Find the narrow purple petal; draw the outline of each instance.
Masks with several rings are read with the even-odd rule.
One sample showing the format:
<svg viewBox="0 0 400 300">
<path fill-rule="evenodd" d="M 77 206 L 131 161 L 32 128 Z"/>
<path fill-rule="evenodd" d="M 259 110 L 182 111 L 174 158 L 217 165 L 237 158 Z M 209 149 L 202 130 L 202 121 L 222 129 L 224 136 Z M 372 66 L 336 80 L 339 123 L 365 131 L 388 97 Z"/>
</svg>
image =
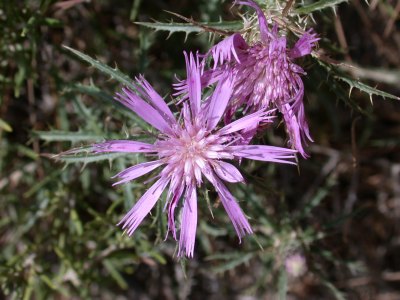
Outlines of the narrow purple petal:
<svg viewBox="0 0 400 300">
<path fill-rule="evenodd" d="M 163 116 L 161 116 L 159 112 L 149 104 L 142 99 L 132 91 L 127 88 L 123 88 L 123 94 L 117 94 L 116 100 L 118 101 L 134 112 L 145 121 L 163 133 L 171 133 L 171 127 L 168 123 Z"/>
<path fill-rule="evenodd" d="M 203 88 L 211 85 L 219 81 L 223 76 L 225 74 L 226 68 L 223 69 L 219 68 L 214 70 L 212 69 L 203 71 L 201 75 L 201 87 Z M 182 80 L 176 79 L 179 81 L 173 85 L 176 92 L 172 95 L 176 97 L 180 95 L 179 103 L 189 98 L 188 97 L 189 92 L 188 87 L 187 80 Z"/>
<path fill-rule="evenodd" d="M 236 61 L 240 64 L 240 51 L 242 51 L 249 48 L 248 44 L 247 44 L 243 38 L 239 33 L 236 33 L 226 38 L 211 48 L 208 53 L 211 53 L 214 61 L 213 70 L 219 65 L 223 65 L 226 61 L 230 62 L 233 60 L 232 55 Z"/>
<path fill-rule="evenodd" d="M 237 157 L 250 159 L 255 160 L 282 163 L 292 164 L 296 165 L 296 163 L 292 161 L 295 157 L 296 150 L 278 147 L 261 145 L 245 145 L 241 146 L 230 146 L 228 147 L 232 154 Z"/>
<path fill-rule="evenodd" d="M 181 184 L 174 190 L 171 201 L 169 202 L 168 209 L 168 223 L 167 236 L 170 231 L 172 234 L 174 239 L 177 240 L 176 234 L 175 219 L 175 214 L 174 216 L 175 209 L 182 194 L 184 189 L 184 184 Z"/>
<path fill-rule="evenodd" d="M 260 122 L 271 122 L 274 117 L 275 119 L 275 116 L 267 116 L 276 110 L 271 110 L 266 112 L 261 110 L 254 113 L 245 116 L 231 123 L 230 123 L 219 130 L 218 133 L 223 135 L 233 133 L 247 128 L 256 126 L 257 127 Z"/>
<path fill-rule="evenodd" d="M 304 150 L 301 141 L 301 137 L 299 125 L 296 116 L 292 113 L 291 113 L 287 110 L 283 110 L 283 115 L 285 122 L 290 141 L 289 143 L 293 148 L 297 149 L 302 156 L 306 158 L 308 156 L 307 155 Z"/>
<path fill-rule="evenodd" d="M 182 112 L 181 114 L 183 118 L 184 122 L 186 128 L 191 126 L 191 117 L 189 105 L 185 102 L 184 102 L 182 106 Z"/>
<path fill-rule="evenodd" d="M 236 200 L 223 183 L 217 177 L 212 174 L 212 171 L 208 170 L 209 171 L 203 173 L 207 178 L 215 187 L 221 199 L 221 201 L 229 217 L 232 222 L 240 242 L 241 238 L 247 234 L 251 234 L 252 230 L 250 225 L 248 221 L 243 212 L 236 201 Z"/>
<path fill-rule="evenodd" d="M 155 204 L 164 190 L 168 183 L 169 179 L 162 177 L 155 183 L 150 188 L 138 201 L 132 208 L 117 225 L 123 224 L 122 227 L 126 231 L 129 236 L 131 236 L 147 214 L 148 214 Z"/>
<path fill-rule="evenodd" d="M 196 233 L 197 223 L 197 198 L 196 189 L 194 185 L 190 185 L 187 189 L 182 215 L 181 229 L 179 241 L 179 245 L 178 256 L 183 256 L 184 252 L 187 257 L 193 257 Z"/>
<path fill-rule="evenodd" d="M 311 139 L 310 135 L 308 131 L 308 127 L 306 123 L 300 125 L 297 117 L 294 113 L 290 105 L 286 104 L 282 106 L 281 111 L 283 115 L 290 140 L 290 145 L 294 148 L 299 151 L 299 153 L 305 158 L 309 157 L 303 148 L 302 141 L 303 140 L 302 136 L 303 128 L 307 137 Z"/>
<path fill-rule="evenodd" d="M 241 138 L 239 142 L 236 144 L 241 145 L 248 145 L 256 134 L 258 129 L 258 125 L 254 123 L 250 125 L 247 128 L 240 132 L 240 136 Z"/>
<path fill-rule="evenodd" d="M 218 177 L 225 181 L 234 183 L 235 182 L 241 182 L 245 181 L 239 170 L 234 166 L 233 165 L 223 161 L 216 161 L 216 165 L 214 166 L 214 170 Z"/>
<path fill-rule="evenodd" d="M 210 130 L 214 129 L 220 120 L 226 108 L 231 96 L 233 92 L 233 88 L 234 82 L 232 74 L 228 74 L 223 80 L 219 81 L 212 96 L 210 100 L 207 117 L 207 128 Z"/>
<path fill-rule="evenodd" d="M 147 100 L 151 103 L 164 118 L 164 119 L 170 123 L 170 125 L 176 124 L 176 120 L 172 112 L 164 100 L 154 89 L 143 76 L 140 76 L 140 77 L 136 79 L 138 83 L 138 86 L 142 88 L 141 91 L 145 96 Z"/>
<path fill-rule="evenodd" d="M 187 82 L 188 94 L 190 102 L 190 106 L 192 111 L 192 116 L 197 116 L 200 110 L 201 96 L 200 68 L 199 64 L 198 57 L 194 58 L 193 53 L 189 53 L 189 58 L 186 52 L 184 52 L 185 59 L 186 63 L 187 77 Z"/>
<path fill-rule="evenodd" d="M 94 144 L 92 146 L 92 151 L 97 153 L 110 152 L 116 152 L 137 153 L 141 153 L 156 152 L 153 145 L 141 142 L 136 141 L 124 140 L 111 140 L 113 141 L 108 141 L 100 143 Z"/>
<path fill-rule="evenodd" d="M 300 127 L 302 130 L 302 139 L 304 142 L 311 141 L 309 142 L 314 142 L 309 131 L 309 128 L 306 119 L 304 110 L 304 106 L 305 105 L 301 104 L 298 110 L 297 115 L 298 120 L 300 125 L 301 125 Z"/>
<path fill-rule="evenodd" d="M 310 54 L 312 52 L 312 48 L 315 47 L 315 43 L 321 38 L 318 38 L 316 33 L 313 33 L 313 31 L 311 28 L 310 30 L 302 35 L 291 50 L 289 54 L 290 58 L 294 59 L 303 56 Z"/>
<path fill-rule="evenodd" d="M 114 178 L 117 177 L 123 179 L 113 184 L 113 186 L 127 182 L 135 179 L 150 172 L 163 164 L 164 164 L 164 162 L 160 160 L 156 160 L 158 161 L 154 161 L 142 163 L 128 168 L 112 177 Z"/>
<path fill-rule="evenodd" d="M 252 0 L 247 0 L 243 1 L 235 1 L 235 4 L 240 5 L 246 5 L 251 7 L 255 9 L 257 13 L 258 18 L 261 37 L 264 41 L 268 40 L 271 36 L 271 32 L 270 32 L 268 27 L 267 20 L 263 12 L 256 2 Z"/>
</svg>

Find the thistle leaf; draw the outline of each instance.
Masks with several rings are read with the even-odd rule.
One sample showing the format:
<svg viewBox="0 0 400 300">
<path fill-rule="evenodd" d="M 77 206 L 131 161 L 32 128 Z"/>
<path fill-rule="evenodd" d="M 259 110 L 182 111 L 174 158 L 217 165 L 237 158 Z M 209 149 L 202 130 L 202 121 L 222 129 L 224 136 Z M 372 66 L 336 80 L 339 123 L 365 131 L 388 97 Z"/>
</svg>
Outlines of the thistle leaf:
<svg viewBox="0 0 400 300">
<path fill-rule="evenodd" d="M 173 22 L 165 23 L 156 21 L 158 22 L 136 22 L 134 23 L 148 28 L 154 29 L 157 33 L 157 31 L 167 31 L 169 34 L 169 36 L 174 33 L 185 33 L 187 36 L 191 33 L 197 33 L 206 32 L 221 33 L 222 30 L 227 32 L 232 31 L 237 31 L 243 29 L 243 23 L 240 21 L 232 21 L 210 22 L 204 22 L 200 23 L 196 22 L 196 24 L 188 23 L 179 23 Z"/>
<path fill-rule="evenodd" d="M 63 47 L 91 65 L 103 73 L 106 74 L 117 81 L 135 91 L 136 91 L 136 89 L 132 83 L 131 84 L 132 81 L 129 77 L 123 73 L 117 68 L 113 68 L 99 61 L 94 59 L 87 55 L 79 51 L 64 45 Z"/>
<path fill-rule="evenodd" d="M 369 95 L 372 104 L 372 97 L 373 95 L 396 100 L 400 100 L 400 97 L 391 94 L 380 90 L 370 86 L 356 79 L 350 77 L 345 74 L 335 66 L 331 64 L 328 64 L 322 60 L 318 59 L 319 64 L 327 70 L 329 74 L 332 74 L 333 78 L 339 81 L 342 81 L 348 84 L 350 88 L 349 97 L 352 90 L 355 88 Z"/>
<path fill-rule="evenodd" d="M 347 83 L 350 87 L 350 93 L 353 88 L 355 88 L 359 90 L 368 94 L 372 104 L 372 97 L 373 95 L 380 96 L 384 98 L 388 98 L 396 100 L 400 100 L 400 97 L 391 94 L 377 89 L 359 81 L 345 76 L 341 76 L 335 75 L 334 77 L 338 79 Z"/>
<path fill-rule="evenodd" d="M 91 133 L 84 132 L 78 131 L 66 131 L 55 130 L 51 131 L 33 131 L 32 134 L 40 139 L 48 142 L 63 141 L 68 141 L 73 143 L 81 141 L 89 141 L 104 140 L 104 136 Z"/>
<path fill-rule="evenodd" d="M 320 10 L 331 7 L 331 8 L 335 8 L 335 6 L 339 4 L 344 2 L 348 2 L 348 0 L 321 0 L 310 4 L 299 7 L 293 11 L 295 12 L 293 13 L 300 14 L 308 14 L 318 10 Z"/>
</svg>

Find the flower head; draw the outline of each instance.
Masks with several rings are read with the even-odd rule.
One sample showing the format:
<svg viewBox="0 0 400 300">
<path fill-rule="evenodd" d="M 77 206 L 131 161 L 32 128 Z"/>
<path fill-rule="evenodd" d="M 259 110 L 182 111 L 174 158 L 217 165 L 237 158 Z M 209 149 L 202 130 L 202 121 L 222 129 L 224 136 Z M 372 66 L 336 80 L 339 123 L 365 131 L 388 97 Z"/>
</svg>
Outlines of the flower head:
<svg viewBox="0 0 400 300">
<path fill-rule="evenodd" d="M 298 277 L 302 275 L 307 271 L 307 267 L 305 257 L 298 253 L 290 256 L 286 258 L 285 262 L 285 266 L 286 270 L 290 275 L 294 277 Z"/>
<path fill-rule="evenodd" d="M 258 17 L 260 32 L 260 39 L 251 45 L 247 44 L 241 35 L 237 33 L 225 39 L 210 49 L 205 57 L 211 56 L 214 62 L 213 67 L 205 71 L 202 77 L 202 85 L 206 86 L 225 79 L 228 72 L 233 78 L 232 92 L 231 99 L 228 105 L 226 116 L 227 123 L 240 107 L 244 106 L 245 111 L 253 112 L 262 109 L 276 108 L 283 114 L 291 146 L 299 151 L 303 157 L 308 157 L 303 148 L 302 142 L 312 141 L 305 117 L 303 102 L 304 88 L 301 76 L 305 74 L 302 68 L 294 63 L 294 59 L 309 54 L 318 38 L 311 30 L 302 35 L 292 49 L 288 49 L 286 37 L 280 35 L 276 24 L 270 29 L 266 18 L 259 6 L 252 0 L 238 1 L 234 3 L 247 5 L 255 9 Z M 242 132 L 249 141 L 258 128 L 248 128 Z M 177 85 L 178 93 L 185 93 L 185 83 L 183 82 Z"/>
<path fill-rule="evenodd" d="M 200 63 L 191 53 L 188 57 L 185 53 L 187 69 L 188 95 L 189 101 L 184 103 L 178 120 L 161 97 L 142 76 L 137 79 L 135 85 L 140 96 L 126 87 L 115 98 L 160 132 L 154 144 L 128 140 L 117 140 L 94 144 L 92 149 L 96 152 L 113 152 L 144 153 L 156 159 L 133 166 L 115 175 L 120 179 L 116 184 L 133 180 L 162 166 L 163 168 L 156 177 L 158 179 L 138 201 L 119 223 L 130 236 L 155 204 L 164 190 L 168 187 L 166 206 L 168 213 L 168 230 L 177 240 L 174 215 L 176 207 L 183 202 L 178 255 L 193 256 L 197 221 L 197 190 L 206 178 L 215 188 L 227 213 L 233 224 L 239 239 L 252 231 L 249 223 L 232 194 L 231 194 L 223 182 L 243 182 L 243 177 L 238 169 L 227 161 L 244 158 L 263 161 L 294 164 L 295 151 L 290 149 L 260 145 L 239 145 L 235 143 L 238 139 L 237 132 L 257 124 L 271 121 L 270 111 L 260 110 L 219 128 L 218 124 L 224 113 L 232 93 L 233 81 L 230 76 L 218 83 L 215 90 L 206 102 L 201 100 Z"/>
</svg>

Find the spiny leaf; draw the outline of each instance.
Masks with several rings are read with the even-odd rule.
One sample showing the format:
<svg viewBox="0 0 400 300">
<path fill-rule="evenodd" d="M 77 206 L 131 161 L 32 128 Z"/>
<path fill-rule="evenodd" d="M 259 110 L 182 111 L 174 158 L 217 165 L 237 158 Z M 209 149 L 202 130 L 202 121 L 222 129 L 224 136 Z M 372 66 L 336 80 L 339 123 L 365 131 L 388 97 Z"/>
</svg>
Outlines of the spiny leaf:
<svg viewBox="0 0 400 300">
<path fill-rule="evenodd" d="M 240 21 L 222 21 L 220 22 L 205 22 L 193 24 L 191 23 L 181 23 L 171 22 L 167 23 L 159 22 L 134 22 L 136 24 L 150 28 L 156 31 L 165 31 L 169 32 L 169 36 L 174 33 L 178 33 L 181 32 L 187 35 L 191 33 L 209 32 L 213 32 L 217 33 L 221 31 L 235 31 L 239 30 L 243 28 L 243 23 Z"/>
<path fill-rule="evenodd" d="M 136 90 L 135 86 L 131 83 L 132 80 L 126 75 L 116 68 L 113 68 L 99 61 L 94 59 L 87 55 L 79 51 L 64 45 L 63 47 L 74 54 L 94 67 L 105 74 L 109 75 L 112 78 L 118 81 L 131 89 L 136 91 Z"/>
<path fill-rule="evenodd" d="M 334 65 L 330 64 L 318 59 L 318 63 L 325 68 L 328 72 L 330 74 L 337 80 L 345 82 L 349 85 L 350 89 L 350 94 L 353 88 L 355 88 L 363 92 L 368 94 L 372 104 L 372 96 L 374 95 L 379 96 L 384 98 L 388 98 L 396 100 L 400 100 L 400 97 L 391 94 L 380 90 L 370 86 L 356 79 L 351 78 L 346 75 Z"/>
<path fill-rule="evenodd" d="M 294 10 L 295 13 L 300 14 L 308 14 L 318 10 L 321 10 L 329 7 L 333 8 L 337 5 L 344 2 L 348 2 L 348 0 L 321 0 L 311 4 L 305 5 L 298 8 Z"/>
<path fill-rule="evenodd" d="M 52 131 L 33 131 L 33 135 L 40 138 L 42 140 L 50 142 L 59 141 L 66 141 L 75 142 L 82 141 L 99 140 L 103 140 L 104 136 L 91 133 L 84 132 L 78 131 L 64 131 L 54 130 Z"/>
<path fill-rule="evenodd" d="M 388 98 L 396 100 L 400 100 L 400 97 L 399 97 L 377 89 L 370 86 L 359 81 L 345 76 L 341 76 L 335 75 L 335 79 L 336 78 L 347 83 L 350 87 L 350 93 L 353 88 L 355 88 L 359 90 L 368 94 L 372 104 L 372 95 L 375 95 L 380 96 L 384 98 Z"/>
</svg>

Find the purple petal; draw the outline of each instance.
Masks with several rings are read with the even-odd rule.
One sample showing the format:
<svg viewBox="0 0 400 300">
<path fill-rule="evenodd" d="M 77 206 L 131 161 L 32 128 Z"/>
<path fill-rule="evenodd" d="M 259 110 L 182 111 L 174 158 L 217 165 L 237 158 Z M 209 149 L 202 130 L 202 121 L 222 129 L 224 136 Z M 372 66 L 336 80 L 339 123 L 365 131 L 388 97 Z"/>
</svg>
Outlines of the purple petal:
<svg viewBox="0 0 400 300">
<path fill-rule="evenodd" d="M 237 145 L 248 145 L 256 134 L 258 129 L 258 125 L 257 124 L 253 124 L 251 125 L 239 133 L 241 138 L 240 141 L 238 141 Z"/>
<path fill-rule="evenodd" d="M 302 140 L 306 142 L 307 142 L 307 140 L 311 142 L 314 142 L 310 134 L 308 125 L 305 116 L 304 107 L 303 103 L 299 108 L 298 113 L 297 111 L 297 116 L 302 132 Z"/>
<path fill-rule="evenodd" d="M 210 131 L 215 128 L 222 116 L 226 108 L 232 94 L 234 81 L 232 75 L 228 73 L 226 77 L 222 80 L 218 82 L 217 86 L 210 100 L 207 117 L 207 127 Z"/>
<path fill-rule="evenodd" d="M 271 120 L 276 116 L 266 116 L 269 114 L 273 112 L 275 110 L 271 110 L 267 112 L 263 111 L 258 111 L 254 113 L 245 116 L 225 126 L 217 132 L 220 134 L 224 135 L 236 132 L 245 129 L 250 128 L 257 127 L 258 125 L 261 121 L 266 122 L 266 121 L 271 122 Z"/>
<path fill-rule="evenodd" d="M 188 94 L 190 102 L 191 112 L 192 110 L 192 117 L 197 116 L 200 110 L 201 96 L 201 91 L 200 70 L 198 58 L 196 56 L 196 61 L 192 53 L 189 54 L 189 59 L 186 52 L 184 52 L 185 59 L 186 63 L 187 77 L 187 82 Z"/>
<path fill-rule="evenodd" d="M 241 146 L 229 146 L 229 150 L 232 151 L 232 154 L 237 157 L 245 158 L 254 160 L 265 161 L 282 163 L 293 164 L 295 165 L 296 163 L 292 161 L 295 157 L 296 150 L 278 147 L 261 145 L 245 145 Z"/>
<path fill-rule="evenodd" d="M 210 49 L 209 53 L 211 52 L 214 62 L 213 70 L 217 67 L 218 64 L 223 65 L 227 61 L 232 62 L 232 55 L 239 64 L 240 62 L 240 52 L 250 47 L 248 45 L 245 41 L 241 35 L 236 33 L 226 38 Z"/>
<path fill-rule="evenodd" d="M 215 187 L 221 199 L 221 201 L 229 217 L 232 222 L 240 242 L 241 238 L 247 234 L 251 234 L 252 230 L 250 225 L 247 219 L 243 213 L 236 200 L 226 187 L 221 181 L 221 180 L 216 177 L 212 174 L 212 171 L 208 171 L 203 173 L 207 178 Z"/>
<path fill-rule="evenodd" d="M 176 241 L 177 239 L 176 234 L 175 219 L 174 212 L 180 198 L 183 192 L 184 185 L 182 184 L 181 184 L 174 190 L 173 195 L 171 201 L 169 202 L 168 211 L 168 223 L 167 236 L 169 232 L 172 232 L 173 237 Z"/>
<path fill-rule="evenodd" d="M 108 152 L 116 152 L 137 153 L 141 153 L 156 152 L 153 145 L 141 142 L 136 141 L 124 140 L 114 140 L 108 141 L 102 143 L 92 144 L 92 151 L 99 153 Z"/>
<path fill-rule="evenodd" d="M 310 30 L 302 35 L 291 50 L 289 54 L 290 58 L 294 59 L 303 56 L 310 54 L 312 52 L 312 48 L 315 47 L 315 43 L 319 40 L 316 33 L 312 33 L 314 32 L 311 28 Z"/>
<path fill-rule="evenodd" d="M 308 155 L 303 148 L 302 141 L 306 141 L 306 139 L 313 141 L 310 135 L 307 123 L 306 124 L 304 113 L 304 108 L 302 104 L 299 109 L 298 116 L 296 116 L 293 110 L 289 104 L 285 104 L 280 109 L 283 115 L 288 134 L 289 134 L 291 146 L 295 148 L 304 158 L 308 158 Z M 301 120 L 298 120 L 300 116 Z"/>
<path fill-rule="evenodd" d="M 118 177 L 123 179 L 113 184 L 113 186 L 127 182 L 135 179 L 150 172 L 165 163 L 160 160 L 156 160 L 158 161 L 154 161 L 142 163 L 128 168 L 112 177 L 114 178 Z"/>
<path fill-rule="evenodd" d="M 240 172 L 236 167 L 231 164 L 227 163 L 223 161 L 216 161 L 216 165 L 214 166 L 214 170 L 218 177 L 225 181 L 234 183 L 235 182 L 242 182 L 245 180 L 244 179 Z"/>
<path fill-rule="evenodd" d="M 270 32 L 268 27 L 267 20 L 263 12 L 256 2 L 255 2 L 251 0 L 247 0 L 243 1 L 235 1 L 235 4 L 240 5 L 246 5 L 251 7 L 255 9 L 257 13 L 259 24 L 260 31 L 262 39 L 264 40 L 268 40 L 271 36 L 271 32 Z"/>
<path fill-rule="evenodd" d="M 193 257 L 196 233 L 197 223 L 197 198 L 196 189 L 194 185 L 187 187 L 187 190 L 182 215 L 181 229 L 179 241 L 179 245 L 178 256 L 183 256 L 184 251 L 187 257 Z"/>
<path fill-rule="evenodd" d="M 172 130 L 170 125 L 160 113 L 154 108 L 149 104 L 142 99 L 132 91 L 127 88 L 123 88 L 121 94 L 118 93 L 115 99 L 130 109 L 134 112 L 145 121 L 163 133 L 171 133 Z"/>
<path fill-rule="evenodd" d="M 219 81 L 225 73 L 224 74 L 225 69 L 221 71 L 219 67 L 218 69 L 212 70 L 214 69 L 206 70 L 201 74 L 201 87 L 203 88 L 211 85 Z M 174 83 L 173 85 L 176 92 L 172 95 L 176 97 L 179 96 L 182 97 L 178 103 L 187 99 L 188 99 L 188 96 L 189 92 L 188 87 L 187 80 L 181 80 L 177 79 L 179 83 Z"/>
<path fill-rule="evenodd" d="M 162 177 L 155 183 L 153 185 L 138 201 L 133 207 L 124 217 L 117 225 L 122 225 L 122 229 L 125 229 L 128 235 L 131 236 L 147 214 L 148 214 L 155 204 L 164 190 L 167 185 L 169 180 L 166 178 Z"/>
<path fill-rule="evenodd" d="M 162 116 L 170 123 L 170 125 L 176 124 L 176 120 L 173 114 L 167 104 L 166 104 L 164 100 L 153 88 L 143 76 L 140 76 L 140 77 L 136 79 L 138 83 L 138 87 L 142 87 L 141 91 L 145 96 L 148 101 L 154 106 L 161 115 Z"/>
</svg>

